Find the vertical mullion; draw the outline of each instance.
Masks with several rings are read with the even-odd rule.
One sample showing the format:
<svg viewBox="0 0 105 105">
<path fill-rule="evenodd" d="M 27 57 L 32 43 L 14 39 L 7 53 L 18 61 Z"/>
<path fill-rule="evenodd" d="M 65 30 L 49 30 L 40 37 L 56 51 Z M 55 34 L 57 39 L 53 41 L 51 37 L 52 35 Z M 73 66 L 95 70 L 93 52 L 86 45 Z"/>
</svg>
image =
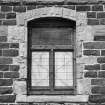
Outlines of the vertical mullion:
<svg viewBox="0 0 105 105">
<path fill-rule="evenodd" d="M 52 49 L 51 48 L 49 55 L 49 83 L 50 91 L 54 91 L 54 53 Z"/>
</svg>

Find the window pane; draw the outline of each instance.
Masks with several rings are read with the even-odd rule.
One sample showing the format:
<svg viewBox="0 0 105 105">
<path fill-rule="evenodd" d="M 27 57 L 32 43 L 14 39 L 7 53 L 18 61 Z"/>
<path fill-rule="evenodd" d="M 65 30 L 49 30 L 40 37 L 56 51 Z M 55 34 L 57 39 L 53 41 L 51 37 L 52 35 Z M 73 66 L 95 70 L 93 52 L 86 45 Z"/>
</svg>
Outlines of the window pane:
<svg viewBox="0 0 105 105">
<path fill-rule="evenodd" d="M 73 53 L 71 52 L 55 52 L 55 86 L 73 86 Z"/>
<path fill-rule="evenodd" d="M 32 75 L 32 86 L 49 86 L 49 52 L 41 52 L 37 51 L 39 52 L 32 52 L 32 73 L 31 71 Z"/>
<path fill-rule="evenodd" d="M 72 35 L 73 31 L 71 28 L 33 28 L 32 31 L 32 45 L 73 45 L 73 33 Z"/>
</svg>

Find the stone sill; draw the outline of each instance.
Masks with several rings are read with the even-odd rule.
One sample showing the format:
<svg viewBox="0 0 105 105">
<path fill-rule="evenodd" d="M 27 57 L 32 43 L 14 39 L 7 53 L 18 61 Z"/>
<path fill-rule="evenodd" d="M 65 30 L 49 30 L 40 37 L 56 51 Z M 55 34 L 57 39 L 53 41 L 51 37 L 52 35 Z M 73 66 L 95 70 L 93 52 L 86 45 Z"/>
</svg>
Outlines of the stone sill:
<svg viewBox="0 0 105 105">
<path fill-rule="evenodd" d="M 25 95 L 17 95 L 16 98 L 16 102 L 84 102 L 84 103 L 88 102 L 88 99 L 89 95 L 73 95 L 75 96 L 71 95 L 51 95 L 53 96 L 49 95 L 33 95 L 29 96 Z"/>
</svg>

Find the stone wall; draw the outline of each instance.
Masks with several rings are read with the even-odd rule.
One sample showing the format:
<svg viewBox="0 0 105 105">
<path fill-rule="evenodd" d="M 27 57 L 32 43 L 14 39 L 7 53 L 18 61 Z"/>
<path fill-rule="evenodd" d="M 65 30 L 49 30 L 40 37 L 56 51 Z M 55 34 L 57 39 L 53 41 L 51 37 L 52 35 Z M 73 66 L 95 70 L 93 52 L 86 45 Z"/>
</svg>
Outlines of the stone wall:
<svg viewBox="0 0 105 105">
<path fill-rule="evenodd" d="M 27 0 L 22 0 L 20 3 L 20 0 L 4 0 L 0 1 L 0 105 L 30 105 L 65 105 L 104 105 L 105 103 L 105 25 L 105 11 L 104 0 L 86 0 L 53 0 L 55 1 L 49 0 L 30 0 L 30 2 Z M 30 19 L 31 18 L 35 18 L 36 14 L 35 16 L 36 9 L 40 11 L 47 7 L 52 9 L 52 7 L 57 8 L 63 8 L 63 10 L 67 9 L 68 10 L 73 11 L 69 13 L 71 14 L 75 13 L 74 18 L 70 17 L 70 15 L 65 15 L 61 16 L 59 11 L 56 12 L 62 17 L 64 16 L 68 16 L 67 18 L 75 20 L 77 25 L 76 26 L 76 45 L 77 49 L 76 56 L 76 68 L 77 72 L 76 76 L 77 82 L 77 95 L 89 95 L 88 102 L 82 102 L 82 101 L 78 103 L 76 102 L 74 97 L 70 98 L 73 101 L 69 102 L 53 102 L 35 103 L 35 97 L 21 97 L 22 99 L 27 101 L 19 102 L 20 98 L 20 96 L 25 95 L 26 96 L 27 92 L 26 88 L 27 78 L 27 28 L 26 24 Z M 37 18 L 43 16 L 42 12 L 40 16 L 39 13 Z M 24 21 L 24 20 L 23 16 L 24 17 L 26 17 L 27 21 Z M 46 16 L 49 15 L 45 9 Z M 32 12 L 33 10 L 33 14 L 30 18 L 30 15 Z M 23 20 L 22 21 L 19 17 L 23 17 Z M 66 14 L 66 12 L 63 13 Z M 23 22 L 23 24 L 20 23 Z M 54 9 L 53 12 L 54 14 Z"/>
</svg>

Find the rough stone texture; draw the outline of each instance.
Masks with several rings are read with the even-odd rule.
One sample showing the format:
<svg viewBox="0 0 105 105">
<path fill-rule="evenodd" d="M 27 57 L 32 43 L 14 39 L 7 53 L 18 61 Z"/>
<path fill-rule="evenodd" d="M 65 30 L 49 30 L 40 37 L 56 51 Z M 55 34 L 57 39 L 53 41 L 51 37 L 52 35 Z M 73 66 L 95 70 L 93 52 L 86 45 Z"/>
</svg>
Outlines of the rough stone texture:
<svg viewBox="0 0 105 105">
<path fill-rule="evenodd" d="M 91 72 L 86 72 L 84 73 L 84 77 L 89 78 L 96 78 L 97 76 L 97 72 L 89 71 Z"/>
<path fill-rule="evenodd" d="M 77 76 L 76 74 L 77 84 L 77 94 L 85 95 L 86 94 L 104 94 L 104 87 L 101 87 L 101 85 L 105 85 L 105 74 L 104 69 L 105 69 L 104 65 L 105 61 L 101 56 L 104 56 L 105 45 L 104 41 L 105 41 L 104 35 L 105 37 L 105 26 L 96 26 L 94 25 L 105 24 L 105 16 L 104 10 L 105 12 L 105 7 L 101 3 L 105 2 L 105 0 L 100 1 L 100 4 L 100 5 L 88 5 L 85 3 L 92 3 L 96 2 L 96 0 L 52 0 L 54 1 L 48 0 L 22 0 L 20 4 L 18 3 L 18 5 L 14 7 L 12 3 L 10 4 L 13 6 L 6 6 L 8 1 L 4 0 L 1 1 L 5 1 L 5 5 L 2 3 L 0 10 L 5 13 L 0 15 L 0 16 L 2 23 L 0 23 L 5 25 L 6 26 L 1 26 L 0 29 L 0 38 L 2 39 L 0 45 L 0 51 L 3 50 L 3 54 L 6 58 L 6 60 L 2 60 L 5 58 L 0 58 L 0 62 L 2 62 L 0 65 L 0 78 L 6 78 L 4 79 L 0 79 L 0 85 L 3 86 L 11 86 L 13 82 L 13 90 L 15 91 L 12 93 L 17 95 L 20 94 L 20 96 L 24 94 L 27 100 L 25 101 L 36 101 L 34 97 L 26 97 L 27 91 L 26 93 L 26 89 L 27 71 L 27 22 L 30 20 L 37 18 L 50 16 L 51 17 L 61 17 L 69 19 L 76 21 L 76 45 L 77 50 L 76 57 L 77 57 L 76 62 L 76 70 Z M 93 95 L 89 97 L 89 101 L 93 103 L 92 105 L 96 105 L 95 104 L 95 102 L 99 103 L 104 102 L 104 96 L 100 95 L 101 96 L 93 96 Z M 66 105 L 85 105 L 85 103 L 69 103 Z M 6 52 L 4 51 L 9 51 L 11 50 L 16 50 L 18 53 L 11 55 L 12 53 Z M 12 0 L 12 2 L 17 2 L 15 1 L 20 2 L 20 0 Z M 81 3 L 81 5 L 76 5 L 78 6 L 73 5 L 76 3 Z M 57 103 L 52 103 L 52 105 L 60 105 Z M 42 7 L 47 7 L 51 6 L 53 7 L 47 8 L 39 8 Z M 7 88 L 7 93 L 11 94 L 11 93 Z M 98 85 L 98 86 L 93 88 L 93 85 Z M 10 104 L 13 105 L 19 105 L 16 103 L 14 104 Z M 62 6 L 65 8 L 62 8 L 61 4 L 65 4 Z M 28 11 L 25 13 L 26 9 L 27 7 Z M 16 78 L 14 79 L 7 79 L 9 78 Z M 4 95 L 6 90 L 4 88 Z M 86 4 L 87 5 L 82 5 L 82 3 Z M 80 11 L 81 12 L 76 12 L 76 10 Z M 14 12 L 20 12 L 19 14 Z M 91 89 L 91 84 L 92 86 L 92 92 Z M 15 16 L 16 18 L 18 20 L 15 20 Z M 10 25 L 14 25 L 15 26 L 10 26 Z M 99 71 L 99 70 L 103 70 L 104 71 Z M 98 3 L 99 1 L 100 0 L 97 0 Z M 2 52 L 1 54 L 0 56 L 2 56 Z M 99 63 L 98 65 L 97 67 L 97 63 Z M 4 100 L 2 101 L 0 102 L 4 102 Z M 19 79 L 15 79 L 18 78 L 19 76 Z M 11 56 L 11 58 L 7 58 L 10 57 Z M 5 18 L 3 17 L 6 16 Z M 89 72 L 92 71 L 94 72 Z M 1 91 L 3 90 L 2 88 Z M 42 102 L 41 105 L 43 104 Z"/>
<path fill-rule="evenodd" d="M 103 5 L 93 5 L 92 7 L 92 11 L 103 11 Z"/>
<path fill-rule="evenodd" d="M 85 65 L 85 70 L 100 70 L 100 64 L 96 64 L 94 65 Z"/>
<path fill-rule="evenodd" d="M 17 94 L 26 94 L 27 93 L 26 88 L 27 88 L 26 85 L 26 81 L 15 81 L 13 84 L 14 93 Z"/>
<path fill-rule="evenodd" d="M 88 43 L 84 43 L 84 48 L 87 49 L 105 49 L 105 42 L 86 42 Z"/>
<path fill-rule="evenodd" d="M 96 18 L 96 12 L 87 12 L 87 18 Z"/>
<path fill-rule="evenodd" d="M 11 48 L 19 48 L 19 43 L 10 43 L 9 46 Z"/>
<path fill-rule="evenodd" d="M 6 15 L 7 20 L 8 19 L 12 19 L 16 18 L 16 13 L 9 13 L 7 14 Z"/>
<path fill-rule="evenodd" d="M 96 86 L 92 87 L 92 90 L 91 90 L 93 94 L 105 94 L 105 87 L 103 86 Z"/>
<path fill-rule="evenodd" d="M 12 87 L 0 87 L 0 94 L 11 94 L 13 91 Z"/>
<path fill-rule="evenodd" d="M 0 58 L 0 64 L 12 64 L 12 58 Z"/>
<path fill-rule="evenodd" d="M 76 6 L 76 10 L 79 11 L 90 11 L 90 6 Z"/>
<path fill-rule="evenodd" d="M 25 12 L 26 11 L 26 7 L 22 6 L 15 6 L 13 9 L 14 12 Z"/>
<path fill-rule="evenodd" d="M 77 59 L 78 64 L 79 63 L 91 65 L 92 64 L 97 64 L 97 57 L 93 56 L 87 56 L 89 57 L 85 56 L 84 57 L 78 58 Z"/>
<path fill-rule="evenodd" d="M 0 102 L 3 103 L 7 103 L 5 102 L 11 103 L 15 102 L 15 95 L 3 95 L 5 96 L 0 96 Z"/>
<path fill-rule="evenodd" d="M 16 20 L 4 20 L 3 23 L 3 25 L 7 25 L 5 26 L 12 25 L 16 25 Z"/>
<path fill-rule="evenodd" d="M 7 36 L 0 36 L 0 42 L 6 42 L 7 40 Z"/>
<path fill-rule="evenodd" d="M 99 20 L 97 19 L 88 19 L 87 22 L 88 25 L 99 25 Z"/>
<path fill-rule="evenodd" d="M 13 80 L 11 79 L 0 79 L 0 86 L 11 86 L 13 84 Z"/>
<path fill-rule="evenodd" d="M 1 11 L 4 12 L 11 12 L 12 10 L 12 6 L 1 6 Z"/>
<path fill-rule="evenodd" d="M 17 43 L 21 42 L 25 42 L 25 36 L 26 36 L 24 32 L 25 30 L 25 28 L 20 26 L 21 27 L 15 26 L 8 26 L 8 42 L 14 43 L 12 42 L 16 43 L 17 41 Z"/>
<path fill-rule="evenodd" d="M 105 41 L 105 36 L 95 36 L 94 39 L 96 41 Z"/>
<path fill-rule="evenodd" d="M 9 69 L 9 65 L 0 65 L 0 71 L 8 71 Z"/>
<path fill-rule="evenodd" d="M 105 95 L 90 95 L 89 100 L 90 102 L 95 103 L 104 103 L 105 101 Z"/>
<path fill-rule="evenodd" d="M 11 70 L 9 71 L 19 71 L 20 67 L 19 65 L 10 65 L 9 69 Z"/>
<path fill-rule="evenodd" d="M 84 50 L 83 53 L 85 56 L 100 56 L 100 51 L 98 50 Z"/>
<path fill-rule="evenodd" d="M 76 39 L 77 38 L 76 40 L 79 41 L 92 41 L 94 37 L 93 36 L 94 31 L 92 27 L 91 26 L 87 26 L 85 25 L 84 27 L 84 25 L 80 27 L 77 27 L 77 31 L 76 29 L 77 33 Z M 80 16 L 80 18 L 81 18 L 81 17 Z M 82 21 L 82 20 L 81 19 L 81 21 Z M 80 22 L 80 24 L 81 24 L 81 23 Z"/>
<path fill-rule="evenodd" d="M 97 57 L 97 62 L 100 63 L 105 63 L 105 57 L 99 57 L 98 59 Z"/>
<path fill-rule="evenodd" d="M 0 27 L 0 36 L 7 36 L 8 34 L 8 26 L 4 26 Z"/>
<path fill-rule="evenodd" d="M 101 67 L 102 70 L 105 70 L 105 64 L 102 64 Z"/>
<path fill-rule="evenodd" d="M 91 80 L 89 79 L 78 79 L 77 82 L 77 93 L 80 94 L 90 94 L 91 90 Z"/>
<path fill-rule="evenodd" d="M 3 50 L 3 56 L 11 57 L 15 57 L 19 55 L 18 50 Z"/>
<path fill-rule="evenodd" d="M 105 71 L 100 71 L 98 75 L 99 78 L 105 78 Z"/>
<path fill-rule="evenodd" d="M 0 49 L 10 48 L 9 47 L 9 43 L 0 43 Z"/>
<path fill-rule="evenodd" d="M 93 3 L 104 2 L 105 0 L 64 0 L 67 1 L 69 4 L 69 2 L 72 3 L 90 3 L 88 4 Z M 0 0 L 3 2 L 8 2 L 6 3 L 11 2 L 20 2 L 20 0 Z M 33 2 L 33 3 L 38 1 L 36 0 L 23 0 L 23 2 Z M 40 1 L 46 2 L 44 1 L 49 2 L 47 1 L 51 2 L 51 0 L 37 0 Z M 55 2 L 56 2 L 65 1 L 63 0 L 59 0 L 61 1 L 57 0 L 52 0 Z"/>
<path fill-rule="evenodd" d="M 4 78 L 19 78 L 19 73 L 17 72 L 5 72 L 4 74 Z"/>
<path fill-rule="evenodd" d="M 76 64 L 76 71 L 77 69 L 76 73 L 77 71 L 76 78 L 78 79 L 82 79 L 83 78 L 83 74 L 84 66 L 81 62 L 81 64 L 79 63 Z"/>
<path fill-rule="evenodd" d="M 99 86 L 103 85 L 101 86 L 105 85 L 105 79 L 92 79 L 91 82 L 92 85 L 101 85 Z"/>
</svg>

